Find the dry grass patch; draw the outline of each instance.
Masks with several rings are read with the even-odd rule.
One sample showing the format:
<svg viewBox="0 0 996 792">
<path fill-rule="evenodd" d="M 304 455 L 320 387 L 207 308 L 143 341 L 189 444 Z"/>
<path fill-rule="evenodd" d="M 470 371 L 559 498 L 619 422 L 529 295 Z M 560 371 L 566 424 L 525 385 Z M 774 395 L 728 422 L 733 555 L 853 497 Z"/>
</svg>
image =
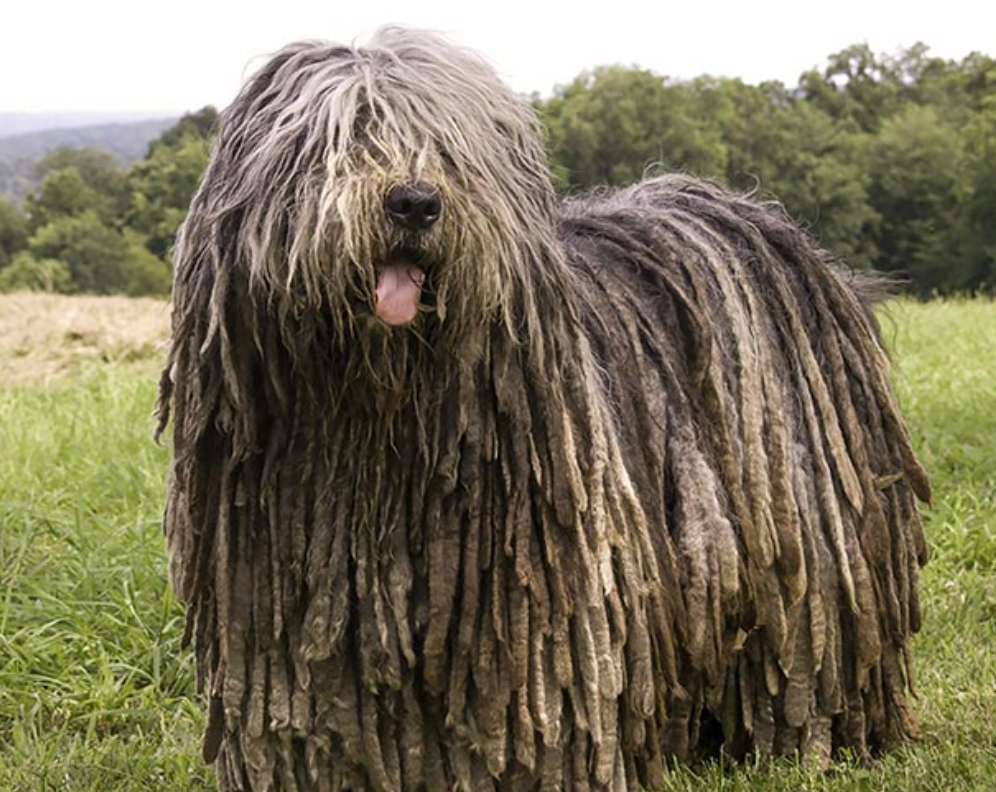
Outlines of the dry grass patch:
<svg viewBox="0 0 996 792">
<path fill-rule="evenodd" d="M 158 299 L 111 296 L 72 296 L 32 293 L 0 294 L 0 384 L 44 384 L 59 378 L 82 363 L 91 362 L 115 363 L 152 358 L 164 359 L 169 327 L 169 303 Z"/>
</svg>

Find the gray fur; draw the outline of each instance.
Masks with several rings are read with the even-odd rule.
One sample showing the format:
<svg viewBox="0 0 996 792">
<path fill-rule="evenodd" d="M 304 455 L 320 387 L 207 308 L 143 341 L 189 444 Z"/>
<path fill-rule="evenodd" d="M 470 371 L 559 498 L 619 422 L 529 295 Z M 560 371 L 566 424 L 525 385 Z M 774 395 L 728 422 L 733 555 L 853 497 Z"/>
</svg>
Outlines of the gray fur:
<svg viewBox="0 0 996 792">
<path fill-rule="evenodd" d="M 630 188 L 557 203 L 534 118 L 480 59 L 432 34 L 387 27 L 363 49 L 310 41 L 286 47 L 251 79 L 222 118 L 212 160 L 177 241 L 173 347 L 162 379 L 160 432 L 174 410 L 174 456 L 165 523 L 174 588 L 188 607 L 187 638 L 195 644 L 199 683 L 210 704 L 204 750 L 224 789 L 616 789 L 661 784 L 667 762 L 723 748 L 735 756 L 830 752 L 845 746 L 864 756 L 916 733 L 906 699 L 909 636 L 919 627 L 918 570 L 926 553 L 913 495 L 930 496 L 888 381 L 888 364 L 870 316 L 824 253 L 779 210 L 688 177 L 654 177 Z M 422 309 L 410 327 L 385 328 L 372 313 L 377 266 L 399 248 L 418 249 L 428 271 Z M 446 209 L 424 237 L 398 231 L 384 216 L 384 197 L 394 184 L 434 184 Z"/>
</svg>

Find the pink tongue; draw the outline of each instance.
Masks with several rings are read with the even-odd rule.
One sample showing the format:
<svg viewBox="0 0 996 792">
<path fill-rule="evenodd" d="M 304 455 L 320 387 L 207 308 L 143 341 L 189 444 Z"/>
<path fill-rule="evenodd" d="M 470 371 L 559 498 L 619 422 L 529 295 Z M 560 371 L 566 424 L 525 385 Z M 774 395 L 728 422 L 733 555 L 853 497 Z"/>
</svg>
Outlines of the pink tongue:
<svg viewBox="0 0 996 792">
<path fill-rule="evenodd" d="M 390 325 L 401 325 L 410 323 L 416 315 L 424 273 L 419 267 L 404 263 L 396 263 L 379 267 L 377 271 L 376 300 L 376 314 L 381 320 Z"/>
</svg>

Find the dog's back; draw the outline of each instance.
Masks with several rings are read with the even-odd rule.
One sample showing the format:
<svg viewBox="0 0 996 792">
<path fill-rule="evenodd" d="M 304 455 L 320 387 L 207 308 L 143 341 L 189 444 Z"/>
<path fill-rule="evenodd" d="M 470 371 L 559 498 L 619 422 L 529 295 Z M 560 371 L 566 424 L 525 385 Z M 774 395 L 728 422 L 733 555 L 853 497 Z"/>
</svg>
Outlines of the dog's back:
<svg viewBox="0 0 996 792">
<path fill-rule="evenodd" d="M 559 230 L 567 248 L 585 323 L 629 471 L 652 529 L 670 539 L 677 555 L 660 552 L 663 579 L 685 614 L 673 626 L 681 637 L 674 649 L 680 693 L 662 699 L 660 710 L 681 713 L 687 724 L 669 723 L 667 751 L 684 756 L 697 742 L 700 715 L 728 752 L 770 754 L 813 751 L 823 756 L 844 745 L 862 755 L 916 733 L 906 700 L 908 641 L 919 627 L 918 572 L 927 555 L 914 497 L 929 499 L 929 488 L 897 409 L 870 306 L 882 293 L 876 281 L 841 270 L 774 204 L 765 205 L 687 176 L 668 176 L 570 201 L 563 208 Z"/>
</svg>

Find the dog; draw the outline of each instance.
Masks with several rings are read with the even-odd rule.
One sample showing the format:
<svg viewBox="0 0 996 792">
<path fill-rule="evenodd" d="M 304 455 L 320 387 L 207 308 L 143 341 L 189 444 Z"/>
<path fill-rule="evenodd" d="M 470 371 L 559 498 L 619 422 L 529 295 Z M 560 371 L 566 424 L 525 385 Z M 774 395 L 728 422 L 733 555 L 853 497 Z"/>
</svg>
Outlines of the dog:
<svg viewBox="0 0 996 792">
<path fill-rule="evenodd" d="M 172 345 L 160 384 L 159 433 L 173 416 L 173 451 L 165 524 L 173 587 L 184 604 L 208 716 L 203 748 L 223 790 L 616 789 L 660 786 L 670 761 L 710 755 L 813 755 L 825 762 L 840 747 L 863 757 L 916 734 L 907 695 L 910 636 L 919 628 L 918 574 L 927 554 L 915 500 L 930 495 L 889 381 L 889 363 L 856 280 L 777 207 L 685 175 L 657 175 L 632 186 L 561 199 L 554 191 L 537 119 L 482 59 L 434 34 L 390 26 L 361 47 L 313 41 L 290 44 L 252 75 L 220 120 L 210 161 L 176 242 Z"/>
</svg>

